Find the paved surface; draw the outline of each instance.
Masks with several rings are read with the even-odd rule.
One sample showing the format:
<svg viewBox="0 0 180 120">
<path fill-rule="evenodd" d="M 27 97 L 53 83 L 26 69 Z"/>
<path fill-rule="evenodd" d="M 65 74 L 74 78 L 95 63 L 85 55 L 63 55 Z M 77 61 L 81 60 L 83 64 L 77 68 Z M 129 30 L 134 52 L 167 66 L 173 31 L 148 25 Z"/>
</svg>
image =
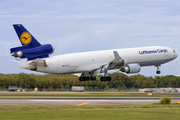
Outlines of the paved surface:
<svg viewBox="0 0 180 120">
<path fill-rule="evenodd" d="M 83 95 L 89 93 L 90 92 L 28 92 L 27 93 L 33 93 L 33 95 L 19 95 L 16 94 L 20 92 L 4 92 L 0 91 L 0 93 L 6 93 L 6 96 L 8 97 L 4 97 L 4 95 L 0 95 L 0 106 L 42 106 L 49 105 L 47 106 L 54 105 L 72 105 L 76 106 L 87 105 L 121 105 L 119 104 L 128 105 L 142 105 L 146 104 L 157 103 L 159 102 L 161 98 L 154 97 L 140 98 L 136 97 L 136 98 L 129 97 L 125 95 L 120 95 L 124 93 L 115 92 L 106 92 L 108 93 L 115 93 L 118 95 Z M 180 102 L 180 97 L 178 98 L 173 98 L 172 96 L 171 101 L 173 103 Z M 37 95 L 37 93 L 45 93 L 50 95 Z M 180 93 L 163 93 L 166 94 L 171 94 L 180 95 Z M 60 95 L 51 95 L 51 93 L 60 93 Z M 148 94 L 146 93 L 132 93 L 131 91 L 131 94 Z M 105 92 L 91 92 L 90 93 L 107 93 Z M 155 94 L 164 94 L 162 93 L 152 93 Z M 77 93 L 82 95 L 74 95 L 77 94 Z M 13 93 L 13 95 L 12 95 L 8 93 Z M 66 95 L 66 94 L 70 94 L 71 95 Z M 23 92 L 24 93 L 26 93 L 27 92 Z"/>
<path fill-rule="evenodd" d="M 139 104 L 143 105 L 145 104 L 158 103 L 160 100 L 160 98 L 109 98 L 111 97 L 105 98 L 81 98 L 69 98 L 71 97 L 66 98 L 46 97 L 17 97 L 0 97 L 0 106 L 42 106 L 49 105 L 47 106 L 54 105 L 72 105 L 76 106 L 83 105 L 119 105 L 121 104 L 126 105 L 133 104 L 131 105 Z M 180 102 L 180 98 L 171 98 L 172 103 Z"/>
</svg>

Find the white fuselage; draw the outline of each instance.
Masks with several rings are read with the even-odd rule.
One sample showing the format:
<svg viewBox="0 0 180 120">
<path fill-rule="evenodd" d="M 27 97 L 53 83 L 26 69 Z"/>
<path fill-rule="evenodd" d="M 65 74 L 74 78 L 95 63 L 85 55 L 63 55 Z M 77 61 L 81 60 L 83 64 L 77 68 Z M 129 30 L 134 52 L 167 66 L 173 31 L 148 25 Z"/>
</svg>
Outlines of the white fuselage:
<svg viewBox="0 0 180 120">
<path fill-rule="evenodd" d="M 141 47 L 137 48 L 121 49 L 107 50 L 101 51 L 85 52 L 68 54 L 55 56 L 47 58 L 43 58 L 46 62 L 47 66 L 37 66 L 37 67 L 36 71 L 40 72 L 58 74 L 62 74 L 81 73 L 90 72 L 93 70 L 99 69 L 102 66 L 110 64 L 115 58 L 113 51 L 117 51 L 117 52 L 122 59 L 123 59 L 125 63 L 122 67 L 129 64 L 136 63 L 140 65 L 141 66 L 145 66 L 158 65 L 163 64 L 170 61 L 174 59 L 178 56 L 173 49 L 169 48 L 170 47 L 157 46 L 153 46 L 151 47 Z"/>
</svg>

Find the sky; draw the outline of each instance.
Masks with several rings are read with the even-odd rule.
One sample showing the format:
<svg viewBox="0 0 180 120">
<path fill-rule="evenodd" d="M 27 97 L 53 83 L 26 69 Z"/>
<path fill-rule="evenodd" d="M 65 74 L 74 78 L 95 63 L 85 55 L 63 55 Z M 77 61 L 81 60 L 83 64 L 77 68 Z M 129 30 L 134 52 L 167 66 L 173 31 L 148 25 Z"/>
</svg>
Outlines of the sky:
<svg viewBox="0 0 180 120">
<path fill-rule="evenodd" d="M 22 72 L 40 74 L 40 73 L 27 70 L 20 68 L 18 63 L 13 62 L 8 59 L 15 60 L 10 53 L 10 48 L 21 46 L 20 42 L 13 28 L 12 24 L 23 24 L 34 37 L 42 44 L 52 44 L 55 48 L 55 52 L 51 56 L 70 53 L 92 51 L 115 49 L 139 47 L 152 46 L 165 46 L 173 48 L 180 55 L 180 4 L 180 0 L 106 0 L 30 0 L 0 0 L 0 73 L 7 74 L 20 73 Z M 180 75 L 180 56 L 178 58 L 168 63 L 161 65 L 160 69 L 161 71 L 161 75 Z M 141 68 L 140 74 L 147 76 L 156 76 L 156 67 L 151 66 Z M 109 71 L 110 72 L 115 72 L 119 70 Z"/>
</svg>

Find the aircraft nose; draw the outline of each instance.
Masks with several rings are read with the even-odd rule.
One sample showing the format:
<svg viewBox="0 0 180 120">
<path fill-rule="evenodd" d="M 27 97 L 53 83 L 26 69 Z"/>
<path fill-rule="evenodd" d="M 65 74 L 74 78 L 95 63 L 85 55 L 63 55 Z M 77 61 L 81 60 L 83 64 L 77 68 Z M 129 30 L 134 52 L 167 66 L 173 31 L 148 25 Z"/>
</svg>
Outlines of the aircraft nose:
<svg viewBox="0 0 180 120">
<path fill-rule="evenodd" d="M 174 58 L 177 58 L 178 56 L 178 54 L 176 52 L 174 55 Z"/>
</svg>

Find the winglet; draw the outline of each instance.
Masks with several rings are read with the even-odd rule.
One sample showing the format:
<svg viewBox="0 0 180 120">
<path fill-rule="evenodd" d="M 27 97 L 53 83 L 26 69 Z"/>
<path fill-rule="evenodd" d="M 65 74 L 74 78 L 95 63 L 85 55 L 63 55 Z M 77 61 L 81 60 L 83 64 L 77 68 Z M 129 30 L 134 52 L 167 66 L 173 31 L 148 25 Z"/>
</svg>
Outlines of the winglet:
<svg viewBox="0 0 180 120">
<path fill-rule="evenodd" d="M 115 58 L 116 59 L 120 60 L 121 58 L 117 52 L 118 51 L 113 51 Z"/>
</svg>

